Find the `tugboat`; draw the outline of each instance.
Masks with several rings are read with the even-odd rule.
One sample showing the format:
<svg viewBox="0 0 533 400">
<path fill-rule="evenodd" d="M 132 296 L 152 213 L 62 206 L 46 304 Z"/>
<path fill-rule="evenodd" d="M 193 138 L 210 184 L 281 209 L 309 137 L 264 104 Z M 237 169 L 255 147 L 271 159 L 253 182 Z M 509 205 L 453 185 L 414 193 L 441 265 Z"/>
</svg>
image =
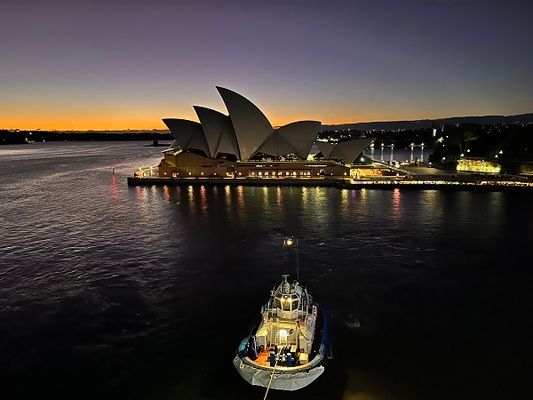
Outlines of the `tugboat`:
<svg viewBox="0 0 533 400">
<path fill-rule="evenodd" d="M 327 316 L 304 287 L 296 280 L 290 283 L 288 279 L 289 275 L 282 275 L 282 282 L 271 291 L 270 300 L 261 308 L 261 321 L 258 326 L 253 328 L 248 336 L 243 339 L 238 347 L 237 354 L 233 361 L 234 365 L 244 379 L 252 385 L 261 386 L 270 389 L 293 391 L 307 386 L 320 376 L 325 370 L 324 364 L 329 345 L 328 322 Z M 297 242 L 292 237 L 284 240 L 284 248 L 297 246 Z"/>
</svg>

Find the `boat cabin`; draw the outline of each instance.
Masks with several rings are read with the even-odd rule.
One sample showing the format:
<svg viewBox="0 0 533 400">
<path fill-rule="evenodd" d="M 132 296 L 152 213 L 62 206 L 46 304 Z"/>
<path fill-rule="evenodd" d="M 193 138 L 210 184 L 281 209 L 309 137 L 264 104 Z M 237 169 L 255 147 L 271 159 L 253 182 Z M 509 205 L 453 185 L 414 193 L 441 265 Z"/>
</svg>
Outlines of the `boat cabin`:
<svg viewBox="0 0 533 400">
<path fill-rule="evenodd" d="M 290 363 L 298 364 L 307 362 L 308 357 L 312 349 L 317 313 L 317 309 L 313 302 L 312 298 L 304 288 L 296 281 L 288 283 L 288 275 L 283 275 L 283 279 L 280 285 L 272 290 L 270 299 L 262 308 L 262 320 L 255 334 L 256 347 L 259 353 L 256 362 L 269 365 L 272 350 L 276 354 L 280 354 L 282 358 L 286 356 Z"/>
</svg>

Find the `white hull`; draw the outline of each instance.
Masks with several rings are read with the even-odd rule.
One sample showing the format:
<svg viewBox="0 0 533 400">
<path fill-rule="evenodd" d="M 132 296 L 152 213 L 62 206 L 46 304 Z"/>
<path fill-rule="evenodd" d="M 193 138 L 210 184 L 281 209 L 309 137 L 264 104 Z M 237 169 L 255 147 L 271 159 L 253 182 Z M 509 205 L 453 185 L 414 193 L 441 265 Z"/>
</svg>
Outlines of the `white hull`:
<svg viewBox="0 0 533 400">
<path fill-rule="evenodd" d="M 306 370 L 293 371 L 286 371 L 276 370 L 272 378 L 272 371 L 257 368 L 242 361 L 239 357 L 235 357 L 233 361 L 234 365 L 242 377 L 251 384 L 257 386 L 268 387 L 271 380 L 270 389 L 292 391 L 297 390 L 307 386 L 320 376 L 324 372 L 325 368 L 321 365 L 316 366 Z"/>
</svg>

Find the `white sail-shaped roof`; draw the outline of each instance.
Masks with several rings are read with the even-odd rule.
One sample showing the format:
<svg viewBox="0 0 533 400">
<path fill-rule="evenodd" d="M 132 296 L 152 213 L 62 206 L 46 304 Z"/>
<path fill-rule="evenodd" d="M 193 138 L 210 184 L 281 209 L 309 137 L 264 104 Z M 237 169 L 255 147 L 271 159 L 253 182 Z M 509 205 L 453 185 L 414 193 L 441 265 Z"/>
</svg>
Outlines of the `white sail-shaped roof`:
<svg viewBox="0 0 533 400">
<path fill-rule="evenodd" d="M 276 129 L 276 134 L 281 136 L 294 148 L 297 155 L 303 160 L 307 159 L 308 156 L 313 143 L 319 131 L 321 124 L 319 121 L 299 121 L 288 124 Z"/>
<path fill-rule="evenodd" d="M 253 154 L 262 153 L 270 155 L 275 157 L 279 157 L 284 156 L 288 154 L 297 153 L 296 149 L 282 136 L 275 132 L 268 136 L 265 140 Z"/>
<path fill-rule="evenodd" d="M 373 139 L 355 139 L 352 140 L 341 142 L 335 145 L 328 158 L 339 158 L 343 160 L 347 163 L 352 163 L 363 150 L 370 145 Z M 319 149 L 320 147 L 322 143 L 319 143 Z"/>
<path fill-rule="evenodd" d="M 335 144 L 327 142 L 317 141 L 316 144 L 318 148 L 322 154 L 325 159 L 329 159 L 333 150 L 335 146 Z"/>
<path fill-rule="evenodd" d="M 164 118 L 163 121 L 174 136 L 176 140 L 171 144 L 173 145 L 177 144 L 182 150 L 193 149 L 199 150 L 205 152 L 206 155 L 209 155 L 209 150 L 201 125 L 198 123 L 190 120 L 169 118 Z"/>
<path fill-rule="evenodd" d="M 265 116 L 254 104 L 244 97 L 237 93 L 221 87 L 217 88 L 227 108 L 234 128 L 240 151 L 241 159 L 246 160 L 250 158 L 256 151 L 261 143 L 273 132 L 273 128 L 268 120 Z"/>
<path fill-rule="evenodd" d="M 217 157 L 218 153 L 233 154 L 238 158 L 240 158 L 238 145 L 234 130 L 229 117 L 215 110 L 209 108 L 198 106 L 193 106 L 196 112 L 200 121 L 210 152 L 211 157 Z"/>
</svg>

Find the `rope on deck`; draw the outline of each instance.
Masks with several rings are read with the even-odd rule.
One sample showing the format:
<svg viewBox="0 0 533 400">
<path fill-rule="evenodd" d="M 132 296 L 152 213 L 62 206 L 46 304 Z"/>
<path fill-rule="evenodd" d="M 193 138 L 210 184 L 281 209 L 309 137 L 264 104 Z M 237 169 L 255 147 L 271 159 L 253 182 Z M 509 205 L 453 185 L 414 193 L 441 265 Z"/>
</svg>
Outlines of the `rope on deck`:
<svg viewBox="0 0 533 400">
<path fill-rule="evenodd" d="M 277 365 L 279 359 L 279 355 L 281 354 L 282 349 L 281 347 L 277 355 L 276 356 L 276 361 L 274 365 L 268 385 L 266 389 L 265 396 L 264 394 L 263 400 L 266 400 L 272 383 L 275 372 L 275 369 Z"/>
</svg>

